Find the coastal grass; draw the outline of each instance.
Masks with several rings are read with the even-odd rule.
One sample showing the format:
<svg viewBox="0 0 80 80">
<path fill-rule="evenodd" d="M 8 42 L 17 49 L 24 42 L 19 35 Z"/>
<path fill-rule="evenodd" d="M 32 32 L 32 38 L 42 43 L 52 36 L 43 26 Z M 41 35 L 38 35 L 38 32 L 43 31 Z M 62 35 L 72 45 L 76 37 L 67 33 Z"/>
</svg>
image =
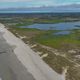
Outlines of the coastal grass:
<svg viewBox="0 0 80 80">
<path fill-rule="evenodd" d="M 73 30 L 70 34 L 66 35 L 52 35 L 54 34 L 43 35 L 37 36 L 35 40 L 39 43 L 44 45 L 48 46 L 59 49 L 60 47 L 60 49 L 63 48 L 68 48 L 74 45 L 75 46 L 79 45 L 80 43 L 80 34 L 79 30 Z"/>
<path fill-rule="evenodd" d="M 64 20 L 58 19 L 38 19 L 33 22 L 40 23 L 55 23 L 66 22 Z"/>
<path fill-rule="evenodd" d="M 30 41 L 39 43 L 43 45 L 49 46 L 57 49 L 65 49 L 77 46 L 79 45 L 80 47 L 79 43 L 80 45 L 80 30 L 79 29 L 71 30 L 71 33 L 66 35 L 54 35 L 55 32 L 59 32 L 59 30 L 43 30 L 32 28 L 23 28 L 15 27 L 11 27 L 10 29 L 14 34 L 17 33 L 21 36 L 26 36 L 29 41 L 30 38 Z"/>
<path fill-rule="evenodd" d="M 35 42 L 35 38 L 38 36 L 45 34 L 47 34 L 47 35 L 53 32 L 54 31 L 49 31 L 43 30 L 32 28 L 26 28 L 14 27 L 9 27 L 9 30 L 13 33 L 18 37 L 21 37 L 19 36 L 24 37 L 25 35 L 25 38 L 26 36 L 25 41 L 28 41 Z"/>
</svg>

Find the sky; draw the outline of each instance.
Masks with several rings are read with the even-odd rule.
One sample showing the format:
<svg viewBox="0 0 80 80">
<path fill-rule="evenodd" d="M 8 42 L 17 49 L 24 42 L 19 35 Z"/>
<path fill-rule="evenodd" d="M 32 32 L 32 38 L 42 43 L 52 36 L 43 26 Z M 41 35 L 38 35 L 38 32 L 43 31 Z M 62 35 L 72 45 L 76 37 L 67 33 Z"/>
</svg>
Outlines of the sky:
<svg viewBox="0 0 80 80">
<path fill-rule="evenodd" d="M 60 5 L 73 4 L 79 4 L 80 2 L 80 0 L 0 0 L 0 8 L 7 8 L 11 7 L 9 8 L 18 7 L 34 7 L 47 6 L 56 6 Z"/>
</svg>

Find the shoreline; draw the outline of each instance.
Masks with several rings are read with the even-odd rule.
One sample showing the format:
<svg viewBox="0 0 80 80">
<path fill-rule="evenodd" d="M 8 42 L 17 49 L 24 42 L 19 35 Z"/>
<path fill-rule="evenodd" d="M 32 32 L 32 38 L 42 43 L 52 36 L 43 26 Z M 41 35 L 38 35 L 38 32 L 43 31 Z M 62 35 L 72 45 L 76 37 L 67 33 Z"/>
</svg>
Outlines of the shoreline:
<svg viewBox="0 0 80 80">
<path fill-rule="evenodd" d="M 64 76 L 59 74 L 52 70 L 40 57 L 40 56 L 31 49 L 30 49 L 29 45 L 25 44 L 22 40 L 13 35 L 10 31 L 7 30 L 3 24 L 0 24 L 1 27 L 0 28 L 3 33 L 4 33 L 3 36 L 4 38 L 7 42 L 9 44 L 12 46 L 16 46 L 14 50 L 15 55 L 16 55 L 19 60 L 28 70 L 33 76 L 36 80 L 66 80 L 64 78 L 66 77 Z"/>
</svg>

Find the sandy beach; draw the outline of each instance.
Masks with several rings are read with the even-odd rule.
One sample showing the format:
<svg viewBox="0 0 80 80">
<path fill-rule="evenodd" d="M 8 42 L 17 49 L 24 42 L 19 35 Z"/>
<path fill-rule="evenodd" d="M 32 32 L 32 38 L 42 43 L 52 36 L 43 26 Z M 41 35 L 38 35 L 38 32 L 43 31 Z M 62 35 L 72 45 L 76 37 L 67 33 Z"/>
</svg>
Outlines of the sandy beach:
<svg viewBox="0 0 80 80">
<path fill-rule="evenodd" d="M 18 59 L 22 64 L 28 71 L 35 79 L 36 80 L 65 80 L 65 75 L 61 75 L 57 73 L 53 70 L 41 59 L 39 55 L 30 48 L 28 44 L 26 44 L 20 39 L 15 36 L 9 31 L 7 30 L 3 24 L 0 24 L 0 32 L 3 33 L 3 37 L 7 42 L 9 45 L 13 47 L 13 51 L 16 56 Z"/>
</svg>

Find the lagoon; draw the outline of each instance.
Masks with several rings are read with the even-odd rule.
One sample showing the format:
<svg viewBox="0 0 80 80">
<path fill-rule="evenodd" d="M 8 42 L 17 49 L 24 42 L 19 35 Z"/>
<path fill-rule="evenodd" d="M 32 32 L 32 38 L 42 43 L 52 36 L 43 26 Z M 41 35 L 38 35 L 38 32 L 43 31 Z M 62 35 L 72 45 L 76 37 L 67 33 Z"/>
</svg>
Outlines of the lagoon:
<svg viewBox="0 0 80 80">
<path fill-rule="evenodd" d="M 27 26 L 20 26 L 23 28 L 34 28 L 44 30 L 60 30 L 60 34 L 69 34 L 70 30 L 76 29 L 80 29 L 80 27 L 77 26 L 80 26 L 80 21 L 76 22 L 66 22 L 53 24 L 35 24 Z M 61 33 L 61 31 L 62 31 L 62 32 Z M 59 32 L 58 33 L 59 35 Z"/>
</svg>

